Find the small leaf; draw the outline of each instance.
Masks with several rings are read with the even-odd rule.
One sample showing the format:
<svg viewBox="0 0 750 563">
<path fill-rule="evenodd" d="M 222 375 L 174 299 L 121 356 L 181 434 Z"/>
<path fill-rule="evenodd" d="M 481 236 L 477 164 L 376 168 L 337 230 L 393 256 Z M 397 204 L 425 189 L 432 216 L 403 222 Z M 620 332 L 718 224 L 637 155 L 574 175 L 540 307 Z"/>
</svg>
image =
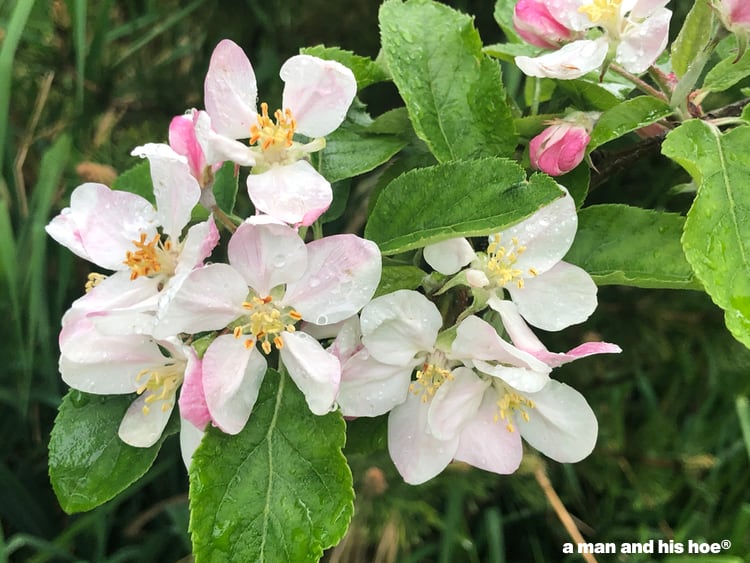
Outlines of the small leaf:
<svg viewBox="0 0 750 563">
<path fill-rule="evenodd" d="M 177 431 L 177 418 L 173 417 L 159 441 L 149 448 L 138 448 L 127 445 L 118 437 L 118 429 L 123 416 L 134 399 L 133 395 L 102 396 L 86 394 L 76 390 L 70 390 L 63 400 L 50 437 L 49 448 L 49 472 L 53 488 L 63 509 L 70 514 L 92 509 L 113 498 L 146 473 L 153 463 L 165 438 Z"/>
<path fill-rule="evenodd" d="M 557 81 L 557 86 L 569 96 L 575 106 L 588 108 L 598 111 L 605 111 L 615 106 L 623 100 L 614 94 L 609 90 L 600 85 L 581 79 L 576 80 L 567 80 Z"/>
<path fill-rule="evenodd" d="M 523 219 L 563 194 L 553 179 L 537 173 L 527 181 L 524 170 L 513 161 L 499 158 L 486 158 L 477 160 L 448 163 L 410 171 L 393 180 L 380 194 L 365 229 L 366 237 L 378 243 L 383 254 L 393 254 L 455 237 L 484 235 L 500 230 Z"/>
<path fill-rule="evenodd" d="M 617 204 L 607 204 L 587 207 L 579 211 L 577 236 L 565 259 L 587 271 L 598 285 L 616 284 L 647 288 L 701 289 L 685 257 L 679 242 L 685 220 L 680 215 Z"/>
<path fill-rule="evenodd" d="M 505 35 L 508 41 L 512 43 L 522 43 L 523 41 L 515 30 L 513 23 L 513 17 L 515 5 L 518 0 L 497 0 L 495 4 L 494 13 L 493 11 L 494 18 Z"/>
<path fill-rule="evenodd" d="M 383 265 L 380 282 L 373 298 L 403 289 L 415 289 L 420 286 L 421 282 L 427 274 L 418 267 L 409 265 Z"/>
<path fill-rule="evenodd" d="M 725 311 L 725 321 L 730 331 L 741 342 L 750 348 L 750 223 L 747 219 L 750 212 L 750 160 L 746 149 L 750 141 L 750 127 L 741 126 L 723 135 L 716 127 L 699 120 L 693 120 L 684 123 L 667 136 L 662 146 L 662 153 L 677 162 L 690 173 L 698 185 L 697 195 L 687 216 L 682 239 L 685 256 L 714 302 Z"/>
<path fill-rule="evenodd" d="M 249 421 L 239 434 L 231 436 L 211 427 L 194 455 L 191 467 L 190 501 L 191 517 L 190 526 L 196 563 L 207 561 L 291 561 L 296 562 L 318 561 L 326 548 L 336 544 L 344 536 L 353 512 L 352 476 L 342 452 L 345 440 L 345 424 L 339 411 L 318 417 L 310 412 L 303 396 L 288 377 L 269 369 L 266 375 Z"/>
<path fill-rule="evenodd" d="M 539 47 L 524 43 L 502 43 L 485 46 L 483 52 L 492 57 L 509 62 L 513 62 L 516 56 L 527 56 L 534 57 L 540 54 Z"/>
<path fill-rule="evenodd" d="M 705 78 L 701 89 L 707 92 L 719 92 L 727 90 L 750 75 L 750 51 L 746 51 L 740 59 L 736 60 L 737 54 L 733 53 L 729 56 L 714 66 L 707 74 Z"/>
<path fill-rule="evenodd" d="M 591 171 L 588 163 L 585 161 L 569 172 L 556 178 L 556 181 L 567 189 L 574 200 L 577 208 L 582 206 L 588 194 L 591 176 Z"/>
<path fill-rule="evenodd" d="M 694 3 L 684 22 L 683 26 L 671 47 L 672 59 L 672 68 L 678 77 L 682 77 L 686 72 L 690 64 L 709 43 L 712 34 L 714 17 L 714 11 L 708 2 L 699 1 Z"/>
<path fill-rule="evenodd" d="M 146 160 L 139 163 L 117 176 L 112 185 L 112 189 L 134 193 L 146 199 L 152 203 L 155 203 L 152 180 L 150 172 L 149 162 Z"/>
<path fill-rule="evenodd" d="M 320 173 L 331 183 L 363 174 L 386 162 L 408 143 L 405 139 L 393 135 L 369 133 L 365 128 L 348 123 L 326 137 L 326 147 L 320 156 Z"/>
<path fill-rule="evenodd" d="M 227 161 L 222 166 L 215 174 L 213 187 L 213 191 L 218 207 L 230 216 L 233 212 L 238 190 L 238 174 L 235 173 L 235 167 L 234 163 Z"/>
<path fill-rule="evenodd" d="M 302 48 L 301 53 L 317 57 L 323 59 L 336 61 L 351 69 L 356 78 L 358 91 L 372 84 L 389 80 L 389 76 L 383 68 L 370 58 L 354 54 L 353 52 L 336 47 L 327 47 L 323 45 L 317 45 L 317 46 Z"/>
<path fill-rule="evenodd" d="M 403 4 L 400 0 L 390 0 L 382 5 L 379 13 L 383 52 L 394 81 L 405 103 L 416 134 L 425 141 L 438 161 L 444 162 L 464 158 L 476 158 L 484 156 L 509 155 L 515 149 L 516 141 L 510 110 L 506 102 L 499 64 L 483 54 L 481 40 L 471 18 L 444 5 L 424 0 L 410 0 Z"/>
<path fill-rule="evenodd" d="M 600 146 L 639 128 L 653 123 L 671 114 L 673 111 L 667 103 L 650 96 L 640 96 L 625 101 L 602 113 L 591 134 L 591 139 L 587 148 L 588 153 Z"/>
</svg>

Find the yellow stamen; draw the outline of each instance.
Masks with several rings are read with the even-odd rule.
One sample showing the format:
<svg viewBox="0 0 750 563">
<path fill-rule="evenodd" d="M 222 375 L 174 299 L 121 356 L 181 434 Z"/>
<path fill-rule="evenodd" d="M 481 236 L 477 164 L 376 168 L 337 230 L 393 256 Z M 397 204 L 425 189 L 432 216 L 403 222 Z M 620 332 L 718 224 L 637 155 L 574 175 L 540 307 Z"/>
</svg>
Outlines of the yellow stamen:
<svg viewBox="0 0 750 563">
<path fill-rule="evenodd" d="M 141 233 L 139 241 L 132 241 L 137 249 L 136 251 L 126 251 L 126 259 L 122 262 L 131 269 L 131 280 L 135 280 L 138 276 L 147 276 L 154 273 L 158 273 L 161 268 L 157 253 L 157 245 L 160 240 L 160 235 L 156 234 L 150 242 L 146 242 L 146 233 Z"/>
<path fill-rule="evenodd" d="M 454 377 L 450 370 L 442 368 L 436 365 L 425 362 L 420 370 L 416 371 L 416 381 L 412 382 L 409 389 L 414 395 L 421 396 L 421 400 L 424 404 L 431 398 L 446 380 L 453 380 Z"/>
<path fill-rule="evenodd" d="M 245 347 L 249 349 L 255 342 L 259 342 L 264 353 L 270 354 L 274 346 L 278 351 L 285 346 L 280 334 L 284 332 L 295 332 L 295 323 L 302 319 L 300 313 L 288 307 L 280 307 L 274 303 L 271 296 L 262 297 L 255 296 L 241 305 L 248 313 L 242 324 L 235 327 L 232 332 L 236 338 L 240 338 L 243 334 L 249 334 L 254 337 L 245 341 Z"/>
<path fill-rule="evenodd" d="M 107 276 L 97 273 L 93 272 L 88 274 L 87 279 L 85 286 L 85 292 L 87 293 L 89 292 L 106 278 Z"/>
<path fill-rule="evenodd" d="M 592 0 L 592 2 L 583 6 L 578 9 L 579 12 L 587 15 L 592 23 L 597 23 L 601 21 L 612 21 L 617 18 L 620 8 L 621 0 Z"/>
<path fill-rule="evenodd" d="M 506 424 L 506 430 L 513 433 L 515 429 L 511 419 L 513 411 L 517 411 L 524 420 L 528 422 L 530 418 L 525 409 L 535 408 L 535 403 L 531 400 L 515 392 L 511 392 L 506 389 L 502 397 L 496 403 L 499 410 L 494 417 L 495 423 L 502 419 Z"/>
<path fill-rule="evenodd" d="M 148 415 L 150 411 L 150 405 L 157 401 L 163 401 L 161 408 L 164 413 L 173 407 L 176 389 L 181 385 L 184 375 L 184 363 L 180 362 L 143 370 L 136 376 L 136 382 L 140 385 L 136 391 L 140 395 L 147 391 L 151 393 L 146 396 L 142 410 L 144 415 Z"/>
<path fill-rule="evenodd" d="M 493 234 L 487 249 L 487 254 L 486 273 L 489 280 L 499 287 L 503 287 L 512 282 L 520 289 L 524 287 L 523 271 L 515 266 L 518 259 L 526 250 L 526 246 L 521 245 L 518 239 L 514 236 L 511 240 L 511 247 L 507 248 L 500 245 L 501 239 L 500 234 Z"/>
<path fill-rule="evenodd" d="M 258 124 L 251 127 L 250 144 L 258 143 L 263 151 L 266 151 L 273 147 L 284 148 L 291 147 L 293 143 L 293 137 L 296 127 L 296 122 L 292 115 L 291 110 L 287 109 L 283 111 L 279 109 L 274 112 L 275 124 L 268 114 L 268 104 L 264 102 L 261 105 L 261 112 L 257 117 Z"/>
</svg>

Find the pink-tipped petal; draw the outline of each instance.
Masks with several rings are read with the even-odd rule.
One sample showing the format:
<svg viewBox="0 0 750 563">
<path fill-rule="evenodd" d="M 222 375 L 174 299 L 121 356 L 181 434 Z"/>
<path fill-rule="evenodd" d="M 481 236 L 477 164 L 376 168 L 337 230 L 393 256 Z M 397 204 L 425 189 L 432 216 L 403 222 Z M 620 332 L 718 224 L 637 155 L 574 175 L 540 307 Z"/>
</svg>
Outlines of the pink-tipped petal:
<svg viewBox="0 0 750 563">
<path fill-rule="evenodd" d="M 219 233 L 212 214 L 207 220 L 192 226 L 188 231 L 182 244 L 182 249 L 175 270 L 175 275 L 185 274 L 202 265 L 206 259 L 210 256 L 213 250 L 219 242 Z"/>
<path fill-rule="evenodd" d="M 288 284 L 284 299 L 284 303 L 294 307 L 302 316 L 304 320 L 320 325 L 324 325 L 341 321 L 356 313 L 370 301 L 380 280 L 381 270 L 381 256 L 376 244 L 352 234 L 342 234 L 325 237 L 307 244 L 307 267 L 302 277 Z"/>
<path fill-rule="evenodd" d="M 191 348 L 187 350 L 188 362 L 185 371 L 184 380 L 180 391 L 179 402 L 180 413 L 183 418 L 188 420 L 196 427 L 203 430 L 211 419 L 206 402 L 205 394 L 203 384 L 203 377 L 202 362 L 197 356 L 194 350 Z"/>
<path fill-rule="evenodd" d="M 247 179 L 247 187 L 249 196 L 257 210 L 277 218 L 291 225 L 310 225 L 327 210 L 333 199 L 331 184 L 313 168 L 307 161 L 299 160 L 291 164 L 274 166 L 261 174 L 250 174 Z"/>
<path fill-rule="evenodd" d="M 214 49 L 204 84 L 204 101 L 214 129 L 218 133 L 236 139 L 249 138 L 251 126 L 257 124 L 256 104 L 257 100 L 257 84 L 252 65 L 242 49 L 235 43 L 230 40 L 224 39 Z"/>
<path fill-rule="evenodd" d="M 303 241 L 293 229 L 285 225 L 275 224 L 258 224 L 244 223 L 238 227 L 229 242 L 228 249 L 229 262 L 243 277 L 248 286 L 255 290 L 261 298 L 268 296 L 272 288 L 282 284 L 290 284 L 303 276 L 308 263 L 308 252 Z"/>
<path fill-rule="evenodd" d="M 646 71 L 656 60 L 666 47 L 668 41 L 669 27 L 672 12 L 665 8 L 660 8 L 641 23 L 629 25 L 616 49 L 615 60 L 619 63 L 629 72 L 635 74 L 640 74 Z"/>
<path fill-rule="evenodd" d="M 287 60 L 281 68 L 280 75 L 285 84 L 283 95 L 283 108 L 291 110 L 297 124 L 297 132 L 310 137 L 323 137 L 335 130 L 343 121 L 357 91 L 356 80 L 351 70 L 338 62 L 324 60 L 308 55 L 296 55 Z"/>
<path fill-rule="evenodd" d="M 207 350 L 203 359 L 203 385 L 207 406 L 214 424 L 226 433 L 237 434 L 243 429 L 255 404 L 267 366 L 266 361 L 254 345 L 247 348 L 243 338 L 237 339 L 231 334 L 217 337 Z"/>
</svg>

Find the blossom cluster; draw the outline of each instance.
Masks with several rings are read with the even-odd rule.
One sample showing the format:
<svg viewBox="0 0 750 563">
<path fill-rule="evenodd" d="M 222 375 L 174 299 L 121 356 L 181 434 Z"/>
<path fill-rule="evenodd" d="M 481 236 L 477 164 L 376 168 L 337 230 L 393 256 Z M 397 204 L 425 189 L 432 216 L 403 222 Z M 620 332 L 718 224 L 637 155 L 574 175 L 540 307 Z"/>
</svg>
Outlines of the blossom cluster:
<svg viewBox="0 0 750 563">
<path fill-rule="evenodd" d="M 489 236 L 487 250 L 476 251 L 467 239 L 451 239 L 425 247 L 423 256 L 442 284 L 427 294 L 405 289 L 373 298 L 380 281 L 381 257 L 377 244 L 350 233 L 304 239 L 305 228 L 316 223 L 332 202 L 331 184 L 309 163 L 309 155 L 325 148 L 325 138 L 342 124 L 358 88 L 352 71 L 339 63 L 305 55 L 292 56 L 280 69 L 284 90 L 281 108 L 271 114 L 265 102 L 256 107 L 257 87 L 252 64 L 237 45 L 225 39 L 215 48 L 204 84 L 205 110 L 193 109 L 171 120 L 168 144 L 150 143 L 135 148 L 132 154 L 149 160 L 154 203 L 140 196 L 91 182 L 74 189 L 68 206 L 46 226 L 51 237 L 109 274 L 91 273 L 85 294 L 73 303 L 62 319 L 59 368 L 63 379 L 71 388 L 94 394 L 135 394 L 119 426 L 119 437 L 130 446 L 149 447 L 158 440 L 176 408 L 180 417 L 183 460 L 188 465 L 209 424 L 228 434 L 241 433 L 250 418 L 269 365 L 294 381 L 314 414 L 323 415 L 337 409 L 346 417 L 389 416 L 388 443 L 392 458 L 406 481 L 419 484 L 438 474 L 453 459 L 501 474 L 517 469 L 522 455 L 521 437 L 549 457 L 565 463 L 580 460 L 592 451 L 597 435 L 596 417 L 580 393 L 549 376 L 555 367 L 592 354 L 620 352 L 617 346 L 602 342 L 585 343 L 566 353 L 550 353 L 528 325 L 552 332 L 586 320 L 596 307 L 596 287 L 586 272 L 562 261 L 578 228 L 575 205 L 568 193 L 517 225 Z M 230 217 L 217 206 L 213 190 L 215 173 L 227 161 L 247 170 L 247 194 L 257 214 L 244 219 Z M 472 304 L 454 318 L 444 319 L 434 301 L 459 286 L 472 294 Z M 211 257 L 220 242 L 222 225 L 227 231 L 226 262 Z M 207 220 L 192 221 L 198 205 L 209 211 Z"/>
</svg>

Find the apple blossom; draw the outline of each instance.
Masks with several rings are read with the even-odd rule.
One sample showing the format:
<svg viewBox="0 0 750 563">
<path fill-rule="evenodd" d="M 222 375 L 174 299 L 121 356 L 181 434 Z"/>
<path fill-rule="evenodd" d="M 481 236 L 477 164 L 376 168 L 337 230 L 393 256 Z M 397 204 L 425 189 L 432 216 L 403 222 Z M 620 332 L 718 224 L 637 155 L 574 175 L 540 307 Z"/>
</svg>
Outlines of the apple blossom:
<svg viewBox="0 0 750 563">
<path fill-rule="evenodd" d="M 552 124 L 532 139 L 529 144 L 529 154 L 532 168 L 542 171 L 552 176 L 559 176 L 572 170 L 581 163 L 585 155 L 587 146 L 590 140 L 589 132 L 585 126 L 565 121 L 560 121 Z"/>
<path fill-rule="evenodd" d="M 578 39 L 565 45 L 560 49 L 537 57 L 517 56 L 514 61 L 524 73 L 530 76 L 563 79 L 575 79 L 601 67 L 607 59 L 612 59 L 629 72 L 639 74 L 647 70 L 667 46 L 671 10 L 665 8 L 666 0 L 542 0 L 557 21 L 565 28 L 577 33 L 598 27 L 604 34 L 593 39 Z"/>
<path fill-rule="evenodd" d="M 573 32 L 556 20 L 546 3 L 541 0 L 519 0 L 514 7 L 513 21 L 514 29 L 523 40 L 532 45 L 550 49 L 557 49 L 562 44 L 574 38 Z"/>
<path fill-rule="evenodd" d="M 252 410 L 267 367 L 266 357 L 276 348 L 284 368 L 304 394 L 312 412 L 323 415 L 332 408 L 339 385 L 341 366 L 336 356 L 325 351 L 317 340 L 296 327 L 301 320 L 318 325 L 337 323 L 357 313 L 372 297 L 380 277 L 380 255 L 376 245 L 353 235 L 335 235 L 305 244 L 291 227 L 282 224 L 249 222 L 240 226 L 229 241 L 228 250 L 229 264 L 212 264 L 190 273 L 179 286 L 174 286 L 166 308 L 161 309 L 155 335 L 227 329 L 211 343 L 203 358 L 203 388 L 209 413 L 214 424 L 227 433 L 237 433 L 243 428 Z"/>
<path fill-rule="evenodd" d="M 239 163 L 237 152 L 244 152 L 254 167 L 247 180 L 248 193 L 256 209 L 293 225 L 310 225 L 328 208 L 332 200 L 331 185 L 304 158 L 311 153 L 321 150 L 325 145 L 324 137 L 336 129 L 343 121 L 356 92 L 356 81 L 351 70 L 339 63 L 305 55 L 292 56 L 281 66 L 280 75 L 285 84 L 281 109 L 269 115 L 269 105 L 263 101 L 260 113 L 256 111 L 257 85 L 252 65 L 241 48 L 230 40 L 223 40 L 215 48 L 204 84 L 205 103 L 212 127 L 220 137 L 227 139 L 249 138 L 251 147 L 233 146 L 231 141 L 203 141 L 207 145 L 214 145 L 214 150 Z M 296 133 L 314 139 L 306 144 L 293 140 Z"/>
<path fill-rule="evenodd" d="M 489 243 L 486 252 L 474 253 L 466 239 L 451 239 L 425 247 L 424 258 L 439 273 L 453 274 L 461 267 L 470 263 L 470 268 L 456 276 L 456 282 L 472 286 L 475 297 L 497 311 L 506 290 L 525 320 L 535 327 L 555 331 L 585 321 L 597 307 L 596 286 L 589 275 L 580 268 L 562 261 L 573 241 L 577 227 L 576 205 L 566 190 L 565 195 L 514 226 L 489 236 Z"/>
</svg>

